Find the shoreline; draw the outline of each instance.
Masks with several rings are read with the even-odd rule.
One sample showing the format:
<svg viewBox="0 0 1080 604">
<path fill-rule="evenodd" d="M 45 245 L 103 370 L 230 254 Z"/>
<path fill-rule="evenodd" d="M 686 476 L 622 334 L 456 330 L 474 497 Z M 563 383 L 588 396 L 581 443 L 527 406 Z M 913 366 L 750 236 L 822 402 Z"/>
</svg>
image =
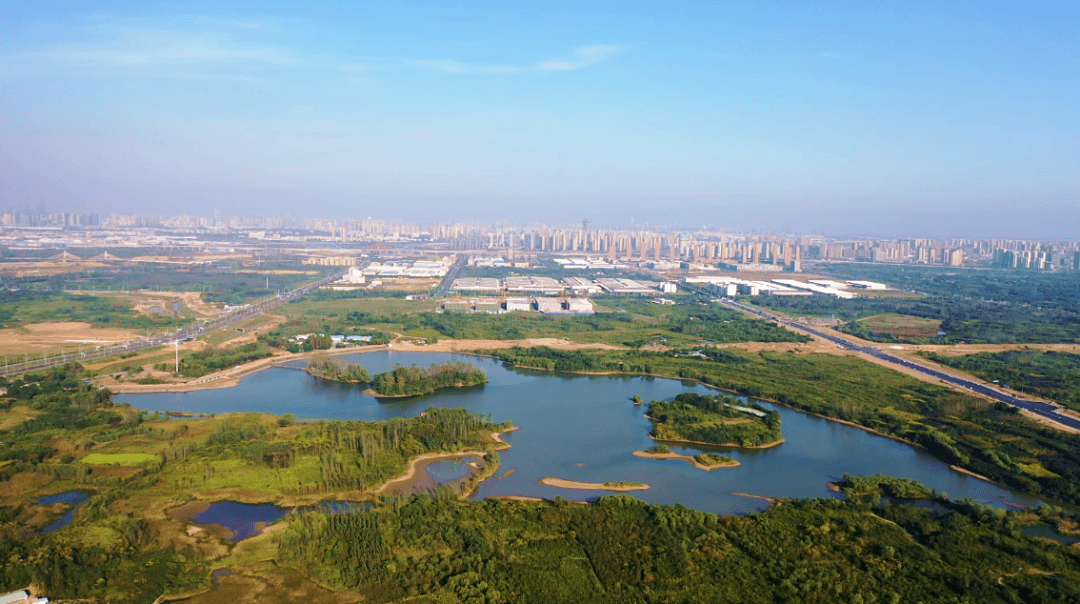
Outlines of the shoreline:
<svg viewBox="0 0 1080 604">
<path fill-rule="evenodd" d="M 681 443 L 703 445 L 718 447 L 723 447 L 747 449 L 766 449 L 778 446 L 787 441 L 783 438 L 775 442 L 763 445 L 741 445 L 734 443 L 714 443 L 708 442 L 677 439 L 659 439 L 655 437 L 650 433 L 649 438 L 656 442 L 663 443 Z"/>
<path fill-rule="evenodd" d="M 413 458 L 410 460 L 409 467 L 405 474 L 387 481 L 371 492 L 376 495 L 382 494 L 386 489 L 399 482 L 406 482 L 414 477 L 420 464 L 427 461 L 452 459 L 460 457 L 484 457 L 487 453 L 483 451 L 476 451 L 474 450 L 449 453 L 435 453 L 423 454 Z"/>
<path fill-rule="evenodd" d="M 478 451 L 468 451 L 424 454 L 410 459 L 408 469 L 404 475 L 388 480 L 377 488 L 369 491 L 372 495 L 379 495 L 394 484 L 401 482 L 407 482 L 415 476 L 420 463 L 438 459 L 452 459 L 460 457 L 477 457 L 484 458 L 491 451 Z M 464 499 L 469 497 L 480 484 L 492 476 L 497 471 L 500 464 L 487 463 L 482 471 L 476 475 L 469 478 L 468 482 L 473 483 L 469 488 L 463 489 L 461 497 Z M 494 451 L 501 451 L 511 448 L 510 444 L 502 440 L 501 434 L 518 430 L 521 426 L 513 426 L 509 429 L 499 432 L 492 432 L 491 436 L 496 445 Z"/>
<path fill-rule="evenodd" d="M 693 456 L 680 454 L 675 452 L 659 453 L 653 453 L 646 451 L 634 451 L 632 454 L 636 457 L 650 459 L 681 459 L 689 462 L 696 468 L 707 471 L 711 471 L 719 469 L 739 467 L 741 463 L 735 460 L 731 460 L 731 463 L 724 463 L 716 465 L 705 465 L 696 460 Z"/>
<path fill-rule="evenodd" d="M 584 490 L 602 490 L 616 492 L 627 492 L 645 490 L 649 490 L 652 486 L 641 483 L 633 483 L 620 485 L 613 482 L 605 483 L 592 483 L 575 481 L 551 477 L 544 477 L 537 482 L 539 484 L 561 488 Z"/>
</svg>

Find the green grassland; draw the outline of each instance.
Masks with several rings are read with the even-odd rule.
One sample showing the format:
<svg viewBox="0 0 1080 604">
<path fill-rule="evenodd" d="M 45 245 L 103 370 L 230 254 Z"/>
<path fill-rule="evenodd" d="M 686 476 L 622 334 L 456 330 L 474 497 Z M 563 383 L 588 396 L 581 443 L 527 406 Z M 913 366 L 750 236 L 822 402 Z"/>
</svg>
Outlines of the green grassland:
<svg viewBox="0 0 1080 604">
<path fill-rule="evenodd" d="M 900 338 L 911 339 L 929 339 L 935 337 L 940 329 L 941 320 L 894 314 L 876 315 L 859 320 L 863 327 L 881 335 L 892 334 Z"/>
<path fill-rule="evenodd" d="M 90 453 L 79 460 L 80 463 L 91 465 L 126 465 L 137 466 L 160 462 L 159 456 L 146 453 Z"/>
<path fill-rule="evenodd" d="M 182 304 L 180 313 L 174 313 L 170 307 L 158 313 L 143 314 L 134 310 L 137 299 L 127 294 L 81 294 L 24 290 L 14 292 L 3 290 L 0 294 L 0 324 L 13 326 L 44 322 L 70 321 L 85 322 L 94 326 L 153 330 L 186 325 L 194 315 Z"/>
<path fill-rule="evenodd" d="M 662 306 L 639 299 L 623 297 L 597 297 L 597 314 L 577 316 L 512 313 L 495 315 L 448 312 L 434 312 L 437 302 L 368 298 L 325 301 L 303 299 L 289 304 L 284 311 L 289 320 L 263 337 L 266 341 L 281 344 L 289 337 L 301 333 L 368 333 L 372 330 L 397 333 L 430 341 L 440 338 L 511 340 L 533 338 L 568 338 L 578 342 L 640 347 L 652 344 L 688 345 L 700 342 L 805 342 L 809 339 L 762 320 L 746 318 L 742 313 L 714 305 L 701 306 L 684 299 L 675 306 Z"/>
<path fill-rule="evenodd" d="M 919 353 L 924 357 L 941 364 L 968 372 L 987 381 L 996 381 L 1013 389 L 1051 399 L 1080 412 L 1080 355 L 1053 351 L 1014 350 L 995 353 L 982 353 L 953 357 L 928 353 Z"/>
</svg>

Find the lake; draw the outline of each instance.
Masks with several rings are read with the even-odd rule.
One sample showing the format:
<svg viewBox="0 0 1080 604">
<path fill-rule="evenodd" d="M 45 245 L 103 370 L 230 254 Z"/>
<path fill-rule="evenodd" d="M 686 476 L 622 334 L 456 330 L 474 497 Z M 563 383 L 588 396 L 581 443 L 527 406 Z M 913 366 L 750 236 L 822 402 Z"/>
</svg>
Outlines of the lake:
<svg viewBox="0 0 1080 604">
<path fill-rule="evenodd" d="M 647 406 L 634 406 L 630 400 L 637 393 L 647 400 L 669 400 L 681 392 L 717 393 L 695 382 L 647 377 L 615 376 L 586 376 L 513 369 L 494 359 L 455 354 L 383 351 L 345 356 L 348 361 L 361 363 L 373 374 L 388 371 L 394 366 L 462 361 L 476 365 L 490 377 L 487 384 L 387 402 L 362 394 L 362 386 L 325 381 L 297 369 L 271 368 L 244 377 L 237 387 L 184 393 L 118 394 L 114 399 L 144 410 L 198 413 L 261 412 L 279 415 L 290 412 L 302 419 L 378 420 L 416 416 L 429 407 L 463 407 L 474 413 L 490 414 L 495 422 L 511 421 L 522 429 L 503 435 L 512 448 L 501 452 L 500 477 L 481 483 L 473 498 L 502 495 L 590 499 L 608 493 L 601 491 L 569 490 L 537 484 L 546 475 L 582 482 L 642 482 L 653 488 L 633 493 L 635 497 L 654 503 L 680 504 L 717 513 L 745 513 L 766 508 L 767 502 L 732 494 L 737 492 L 774 497 L 837 497 L 825 484 L 849 473 L 859 475 L 880 473 L 914 479 L 935 490 L 999 507 L 1007 500 L 1037 506 L 1038 500 L 956 471 L 921 449 L 859 429 L 760 401 L 760 405 L 780 412 L 785 443 L 769 449 L 671 446 L 678 453 L 720 452 L 739 461 L 742 466 L 704 472 L 681 460 L 656 460 L 633 457 L 632 452 L 655 446 L 648 434 L 652 426 L 644 416 Z"/>
</svg>

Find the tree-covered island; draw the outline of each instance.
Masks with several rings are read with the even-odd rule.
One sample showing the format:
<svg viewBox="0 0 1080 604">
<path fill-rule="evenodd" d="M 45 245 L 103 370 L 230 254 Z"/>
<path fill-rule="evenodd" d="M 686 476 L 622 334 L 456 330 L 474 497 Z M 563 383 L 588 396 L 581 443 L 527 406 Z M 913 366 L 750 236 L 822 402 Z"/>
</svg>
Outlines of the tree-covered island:
<svg viewBox="0 0 1080 604">
<path fill-rule="evenodd" d="M 348 383 L 362 383 L 371 384 L 373 388 L 366 393 L 379 397 L 403 397 L 429 394 L 445 388 L 466 387 L 481 384 L 487 381 L 486 374 L 470 363 L 458 362 L 431 365 L 427 367 L 411 366 L 395 366 L 392 371 L 378 374 L 373 377 L 363 365 L 356 363 L 349 363 L 340 358 L 317 356 L 308 363 L 306 371 L 312 375 L 329 380 Z"/>
<path fill-rule="evenodd" d="M 653 430 L 650 435 L 656 440 L 689 442 L 744 447 L 770 447 L 784 442 L 780 427 L 780 414 L 775 411 L 767 411 L 757 406 L 748 406 L 738 399 L 721 395 L 705 396 L 692 393 L 681 393 L 672 401 L 654 401 L 650 403 L 647 416 L 654 422 Z"/>
<path fill-rule="evenodd" d="M 311 358 L 305 370 L 312 375 L 325 379 L 342 382 L 355 383 L 370 383 L 372 379 L 370 374 L 364 366 L 358 363 L 349 363 L 342 358 L 319 355 Z"/>
<path fill-rule="evenodd" d="M 374 395 L 385 397 L 417 396 L 431 393 L 441 389 L 473 386 L 487 382 L 486 374 L 470 363 L 460 362 L 451 362 L 427 367 L 411 366 L 395 366 L 392 371 L 376 375 L 372 381 Z"/>
</svg>

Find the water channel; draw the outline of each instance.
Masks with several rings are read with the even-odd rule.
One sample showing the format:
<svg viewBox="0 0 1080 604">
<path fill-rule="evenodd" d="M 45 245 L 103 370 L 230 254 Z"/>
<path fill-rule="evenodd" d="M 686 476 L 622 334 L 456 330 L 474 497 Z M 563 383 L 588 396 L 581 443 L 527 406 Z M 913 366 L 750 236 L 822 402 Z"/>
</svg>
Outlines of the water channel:
<svg viewBox="0 0 1080 604">
<path fill-rule="evenodd" d="M 919 448 L 766 402 L 763 406 L 780 411 L 786 442 L 773 448 L 755 450 L 700 447 L 671 447 L 682 454 L 717 451 L 738 460 L 742 466 L 705 472 L 683 461 L 634 458 L 631 452 L 652 447 L 644 406 L 634 406 L 630 400 L 637 393 L 647 401 L 671 398 L 682 392 L 716 393 L 696 383 L 671 379 L 621 376 L 586 376 L 513 369 L 496 360 L 466 355 L 382 351 L 344 357 L 351 362 L 360 362 L 373 374 L 388 371 L 395 365 L 426 365 L 456 361 L 472 362 L 489 376 L 488 384 L 386 403 L 362 394 L 362 386 L 329 382 L 290 368 L 271 368 L 244 377 L 237 387 L 181 393 L 121 394 L 114 398 L 143 410 L 197 413 L 262 412 L 279 415 L 291 412 L 301 419 L 384 420 L 394 417 L 414 417 L 429 407 L 464 407 L 471 412 L 490 414 L 495 422 L 510 420 L 522 429 L 503 435 L 512 448 L 502 452 L 498 476 L 482 483 L 474 496 L 511 495 L 587 500 L 607 493 L 600 491 L 570 490 L 536 484 L 541 478 L 549 476 L 584 482 L 635 481 L 652 485 L 650 490 L 634 492 L 634 496 L 653 503 L 680 503 L 692 508 L 721 513 L 743 513 L 768 507 L 765 501 L 732 494 L 747 493 L 772 497 L 836 497 L 825 485 L 849 473 L 859 475 L 881 473 L 913 479 L 952 497 L 966 497 L 1001 508 L 1005 501 L 1037 506 L 1038 500 L 956 471 Z M 454 473 L 449 465 L 436 471 Z"/>
</svg>

